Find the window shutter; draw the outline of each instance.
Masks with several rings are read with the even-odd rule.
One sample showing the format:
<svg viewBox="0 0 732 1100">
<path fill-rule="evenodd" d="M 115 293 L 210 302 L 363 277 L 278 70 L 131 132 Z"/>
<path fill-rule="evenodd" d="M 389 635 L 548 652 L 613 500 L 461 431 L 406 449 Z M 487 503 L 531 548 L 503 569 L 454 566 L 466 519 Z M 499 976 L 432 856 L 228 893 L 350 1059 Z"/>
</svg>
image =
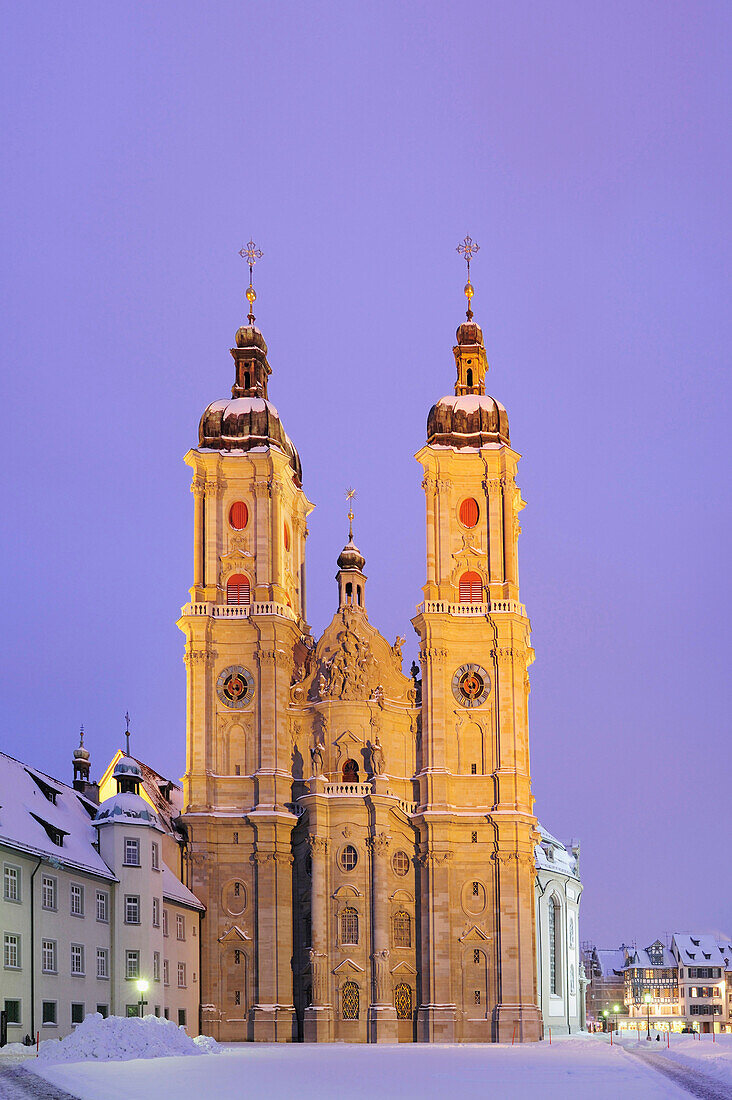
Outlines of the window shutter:
<svg viewBox="0 0 732 1100">
<path fill-rule="evenodd" d="M 246 504 L 240 500 L 231 505 L 229 513 L 229 523 L 234 530 L 242 530 L 247 526 L 248 520 L 248 509 Z"/>
<path fill-rule="evenodd" d="M 473 498 L 468 498 L 463 500 L 460 506 L 459 513 L 460 522 L 467 528 L 473 528 L 477 525 L 479 518 L 479 506 L 477 501 Z"/>
<path fill-rule="evenodd" d="M 482 579 L 475 571 L 465 572 L 460 578 L 459 583 L 459 601 L 462 603 L 482 603 L 484 599 Z"/>
<path fill-rule="evenodd" d="M 227 585 L 227 604 L 232 605 L 249 605 L 250 601 L 250 585 L 249 580 L 244 574 L 236 574 L 229 578 Z"/>
</svg>

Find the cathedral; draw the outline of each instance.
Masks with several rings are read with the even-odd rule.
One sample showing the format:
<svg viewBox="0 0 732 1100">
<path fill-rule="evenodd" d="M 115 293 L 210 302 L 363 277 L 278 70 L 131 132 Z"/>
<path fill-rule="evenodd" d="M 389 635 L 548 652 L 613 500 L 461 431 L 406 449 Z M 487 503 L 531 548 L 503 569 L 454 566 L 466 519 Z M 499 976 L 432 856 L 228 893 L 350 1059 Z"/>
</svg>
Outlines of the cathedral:
<svg viewBox="0 0 732 1100">
<path fill-rule="evenodd" d="M 187 453 L 194 500 L 194 583 L 178 624 L 185 637 L 187 680 L 187 755 L 182 822 L 187 834 L 187 884 L 207 909 L 201 932 L 201 1029 L 221 1040 L 389 1042 L 535 1041 L 542 1037 L 542 1001 L 537 986 L 536 847 L 541 840 L 531 794 L 528 729 L 530 623 L 519 595 L 517 544 L 522 501 L 506 409 L 484 389 L 488 367 L 481 328 L 474 319 L 468 266 L 467 315 L 456 332 L 454 393 L 437 401 L 428 413 L 425 443 L 417 454 L 425 497 L 426 576 L 412 625 L 418 636 L 420 665 L 404 672 L 400 637 L 391 645 L 369 620 L 365 561 L 351 531 L 338 560 L 333 618 L 317 639 L 307 623 L 305 549 L 310 511 L 299 455 L 269 397 L 271 369 L 265 339 L 254 323 L 254 292 L 250 277 L 248 322 L 235 332 L 233 396 L 209 404 L 200 420 L 198 445 Z M 552 950 L 561 942 L 552 922 Z"/>
</svg>

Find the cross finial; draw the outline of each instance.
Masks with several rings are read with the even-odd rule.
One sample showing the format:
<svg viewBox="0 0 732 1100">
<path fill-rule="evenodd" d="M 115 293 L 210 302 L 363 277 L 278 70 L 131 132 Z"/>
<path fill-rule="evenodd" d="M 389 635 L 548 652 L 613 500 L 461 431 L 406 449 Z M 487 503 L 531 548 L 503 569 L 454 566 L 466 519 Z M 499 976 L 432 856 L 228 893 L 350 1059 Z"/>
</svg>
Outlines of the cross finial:
<svg viewBox="0 0 732 1100">
<path fill-rule="evenodd" d="M 84 728 L 83 723 L 80 727 L 80 747 L 83 747 L 84 741 Z"/>
<path fill-rule="evenodd" d="M 352 527 L 354 516 L 352 502 L 356 495 L 356 491 L 352 488 L 348 488 L 345 495 L 349 503 L 348 520 L 349 518 L 349 541 L 353 541 L 353 527 Z"/>
<path fill-rule="evenodd" d="M 254 241 L 250 239 L 246 246 L 239 250 L 239 255 L 248 263 L 250 280 L 246 295 L 250 307 L 248 317 L 249 323 L 253 325 L 255 318 L 253 312 L 253 306 L 256 299 L 256 293 L 253 287 L 253 272 L 255 263 L 263 257 L 263 252 L 255 245 Z"/>
<path fill-rule="evenodd" d="M 126 722 L 126 730 L 125 734 L 126 738 L 126 755 L 129 756 L 130 754 L 130 732 L 129 728 L 130 722 L 130 716 L 128 712 L 126 712 L 124 717 Z"/>
<path fill-rule="evenodd" d="M 464 289 L 464 292 L 468 301 L 468 308 L 466 314 L 468 320 L 472 320 L 473 314 L 471 306 L 471 301 L 474 294 L 474 290 L 470 278 L 470 265 L 472 257 L 478 251 L 480 247 L 470 236 L 466 236 L 462 242 L 458 245 L 456 250 L 464 257 L 467 267 L 467 282 Z"/>
</svg>

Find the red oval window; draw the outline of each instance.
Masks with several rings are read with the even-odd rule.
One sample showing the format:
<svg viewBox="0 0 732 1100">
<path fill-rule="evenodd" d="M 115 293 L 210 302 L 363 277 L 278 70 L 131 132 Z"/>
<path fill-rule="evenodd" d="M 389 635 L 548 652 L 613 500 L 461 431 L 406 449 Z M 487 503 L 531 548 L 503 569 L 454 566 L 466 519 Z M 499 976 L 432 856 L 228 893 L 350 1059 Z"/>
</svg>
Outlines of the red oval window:
<svg viewBox="0 0 732 1100">
<path fill-rule="evenodd" d="M 466 528 L 474 528 L 478 523 L 480 512 L 478 502 L 473 498 L 466 498 L 460 505 L 459 515 L 460 521 Z"/>
<path fill-rule="evenodd" d="M 247 526 L 248 520 L 248 509 L 246 504 L 240 500 L 231 505 L 229 516 L 229 522 L 232 528 L 236 530 L 242 530 Z"/>
<path fill-rule="evenodd" d="M 290 531 L 289 527 L 286 522 L 284 525 L 284 546 L 286 551 L 290 551 Z"/>
</svg>

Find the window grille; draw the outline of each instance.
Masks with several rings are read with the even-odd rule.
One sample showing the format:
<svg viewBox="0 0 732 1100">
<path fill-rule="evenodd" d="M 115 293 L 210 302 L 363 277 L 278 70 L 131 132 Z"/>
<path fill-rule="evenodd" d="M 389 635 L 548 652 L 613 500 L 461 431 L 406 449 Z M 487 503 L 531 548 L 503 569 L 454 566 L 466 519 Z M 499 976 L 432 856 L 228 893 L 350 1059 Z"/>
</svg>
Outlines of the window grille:
<svg viewBox="0 0 732 1100">
<path fill-rule="evenodd" d="M 234 1002 L 235 1006 L 239 1006 L 241 1003 L 241 991 L 237 990 L 234 993 Z"/>
<path fill-rule="evenodd" d="M 359 943 L 359 922 L 358 913 L 356 909 L 352 907 L 345 907 L 341 914 L 341 940 L 342 944 L 354 945 Z"/>
<path fill-rule="evenodd" d="M 227 582 L 227 605 L 250 605 L 250 583 L 248 577 L 242 574 L 234 574 Z"/>
<path fill-rule="evenodd" d="M 358 861 L 358 853 L 356 848 L 352 845 L 346 845 L 341 852 L 340 861 L 341 868 L 345 871 L 349 871 L 354 869 Z"/>
<path fill-rule="evenodd" d="M 344 984 L 342 991 L 342 1016 L 344 1020 L 357 1020 L 359 1017 L 359 989 L 355 982 L 349 981 Z"/>
<path fill-rule="evenodd" d="M 478 836 L 477 831 L 472 831 L 471 834 L 471 843 L 477 843 L 478 841 Z"/>
<path fill-rule="evenodd" d="M 468 571 L 461 576 L 459 582 L 459 602 L 464 603 L 480 603 L 484 602 L 484 591 L 482 581 L 478 573 L 472 571 Z"/>
<path fill-rule="evenodd" d="M 476 897 L 480 897 L 480 885 L 478 881 L 472 881 L 472 896 Z"/>
<path fill-rule="evenodd" d="M 474 990 L 474 1005 L 481 1005 L 481 990 Z"/>
<path fill-rule="evenodd" d="M 394 872 L 398 877 L 402 877 L 406 876 L 409 870 L 410 862 L 407 853 L 401 850 L 397 850 L 393 855 L 392 860 L 392 867 Z"/>
<path fill-rule="evenodd" d="M 347 759 L 343 765 L 342 774 L 342 781 L 345 783 L 359 783 L 359 771 L 357 762 L 352 759 Z"/>
<path fill-rule="evenodd" d="M 394 1000 L 396 1011 L 397 1019 L 412 1019 L 413 1005 L 412 989 L 410 985 L 406 983 L 400 983 L 395 986 L 394 993 Z"/>
<path fill-rule="evenodd" d="M 481 953 L 479 949 L 475 949 L 473 953 L 473 960 L 474 964 L 480 964 L 481 958 Z"/>
<path fill-rule="evenodd" d="M 411 918 L 408 912 L 401 910 L 395 914 L 393 923 L 394 931 L 394 943 L 395 947 L 411 947 Z"/>
</svg>

